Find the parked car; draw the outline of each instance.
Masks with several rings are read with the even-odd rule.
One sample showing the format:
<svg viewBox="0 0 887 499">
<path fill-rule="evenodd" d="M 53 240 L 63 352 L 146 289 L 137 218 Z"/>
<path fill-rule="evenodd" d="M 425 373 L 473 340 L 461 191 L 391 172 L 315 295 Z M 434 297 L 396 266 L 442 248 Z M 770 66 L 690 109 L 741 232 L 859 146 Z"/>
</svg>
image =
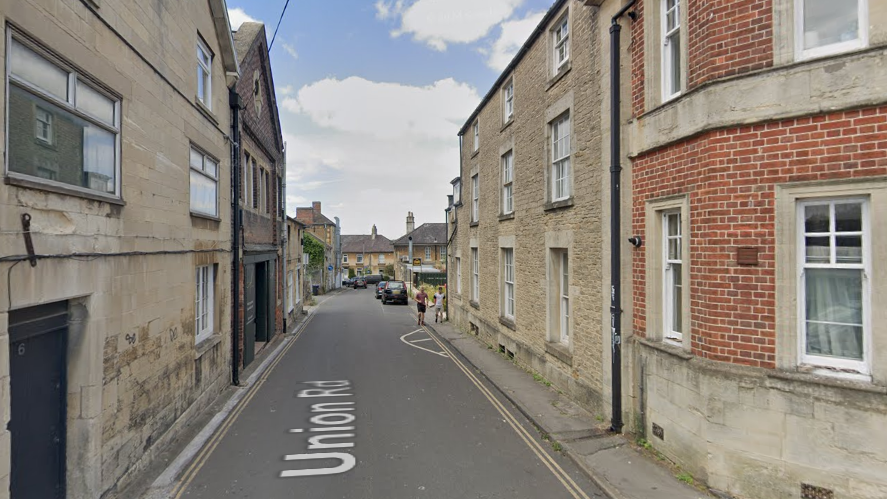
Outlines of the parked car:
<svg viewBox="0 0 887 499">
<path fill-rule="evenodd" d="M 384 277 L 380 274 L 368 274 L 364 276 L 364 277 L 367 283 L 367 284 L 374 285 L 384 280 Z"/>
<path fill-rule="evenodd" d="M 382 292 L 381 299 L 383 304 L 387 304 L 389 302 L 408 304 L 408 296 L 406 287 L 404 281 L 387 281 L 385 289 Z"/>
<path fill-rule="evenodd" d="M 352 285 L 353 278 L 344 278 L 341 285 L 351 287 Z"/>
<path fill-rule="evenodd" d="M 367 289 L 367 285 L 365 279 L 362 277 L 355 277 L 353 281 L 353 285 L 354 289 L 361 288 Z"/>
<path fill-rule="evenodd" d="M 375 297 L 380 300 L 383 291 L 388 281 L 380 281 L 375 287 Z"/>
</svg>

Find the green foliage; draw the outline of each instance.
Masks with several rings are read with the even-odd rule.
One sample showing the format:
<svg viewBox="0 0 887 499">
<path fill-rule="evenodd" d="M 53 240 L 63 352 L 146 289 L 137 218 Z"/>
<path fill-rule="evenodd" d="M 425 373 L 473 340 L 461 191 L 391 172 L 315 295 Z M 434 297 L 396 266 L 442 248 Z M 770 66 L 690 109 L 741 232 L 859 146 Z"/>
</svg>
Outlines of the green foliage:
<svg viewBox="0 0 887 499">
<path fill-rule="evenodd" d="M 693 485 L 694 484 L 694 480 L 692 476 L 688 473 L 686 472 L 681 472 L 675 477 L 679 480 L 689 485 Z"/>
<path fill-rule="evenodd" d="M 315 270 L 323 267 L 324 261 L 324 248 L 323 244 L 306 233 L 303 237 L 303 251 L 309 255 L 309 264 L 308 266 L 309 270 Z"/>
<path fill-rule="evenodd" d="M 394 265 L 392 264 L 387 264 L 384 268 L 382 273 L 390 280 L 393 275 L 394 277 Z"/>
<path fill-rule="evenodd" d="M 356 275 L 355 271 L 353 268 L 349 268 L 348 271 L 348 277 L 350 278 L 354 278 Z"/>
<path fill-rule="evenodd" d="M 559 452 L 563 449 L 562 445 L 558 442 L 557 441 L 553 441 L 552 443 L 552 447 L 554 451 Z"/>
</svg>

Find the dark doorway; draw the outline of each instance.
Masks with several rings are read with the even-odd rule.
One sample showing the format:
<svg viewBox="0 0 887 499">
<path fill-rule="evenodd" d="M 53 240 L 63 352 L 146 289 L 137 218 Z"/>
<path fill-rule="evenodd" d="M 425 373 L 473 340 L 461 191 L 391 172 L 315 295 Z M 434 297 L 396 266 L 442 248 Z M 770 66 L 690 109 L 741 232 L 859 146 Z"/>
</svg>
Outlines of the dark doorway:
<svg viewBox="0 0 887 499">
<path fill-rule="evenodd" d="M 13 311 L 9 315 L 11 407 L 9 427 L 11 434 L 11 477 L 10 490 L 12 499 L 39 498 L 65 498 L 66 389 L 68 306 L 66 301 L 51 304 Z"/>
<path fill-rule="evenodd" d="M 245 367 L 253 361 L 255 354 L 256 328 L 257 315 L 256 298 L 256 266 L 253 264 L 244 265 L 244 327 L 243 350 L 243 367 Z"/>
<path fill-rule="evenodd" d="M 264 343 L 269 341 L 270 337 L 268 315 L 269 293 L 268 262 L 260 262 L 255 265 L 256 279 L 256 332 L 255 336 L 256 342 L 260 342 Z"/>
</svg>

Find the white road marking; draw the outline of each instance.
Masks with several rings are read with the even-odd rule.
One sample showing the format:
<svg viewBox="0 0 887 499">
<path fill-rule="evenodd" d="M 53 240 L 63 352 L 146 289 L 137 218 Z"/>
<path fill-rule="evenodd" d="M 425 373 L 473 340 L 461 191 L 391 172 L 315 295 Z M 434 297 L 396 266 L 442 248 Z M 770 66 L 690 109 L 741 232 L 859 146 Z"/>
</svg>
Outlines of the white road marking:
<svg viewBox="0 0 887 499">
<path fill-rule="evenodd" d="M 426 339 L 421 339 L 412 341 L 411 343 L 416 343 L 426 341 L 432 341 L 431 338 L 424 338 Z"/>
<path fill-rule="evenodd" d="M 413 331 L 404 335 L 400 337 L 400 340 L 406 344 L 415 348 L 429 352 L 440 356 L 446 358 L 450 357 L 445 353 L 431 350 L 414 344 L 416 342 L 411 342 L 406 340 L 406 336 L 407 337 L 418 332 L 425 332 L 422 328 L 417 330 Z"/>
</svg>

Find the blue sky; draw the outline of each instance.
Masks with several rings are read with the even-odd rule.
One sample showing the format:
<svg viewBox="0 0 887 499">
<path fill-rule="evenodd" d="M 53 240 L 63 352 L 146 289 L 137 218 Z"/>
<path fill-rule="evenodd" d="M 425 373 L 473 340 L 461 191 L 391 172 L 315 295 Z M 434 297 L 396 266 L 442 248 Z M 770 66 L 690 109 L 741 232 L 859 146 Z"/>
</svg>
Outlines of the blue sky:
<svg viewBox="0 0 887 499">
<path fill-rule="evenodd" d="M 450 181 L 458 175 L 458 130 L 553 2 L 552 0 L 291 0 L 270 54 L 287 153 L 287 211 L 294 216 L 296 207 L 321 200 L 324 215 L 341 219 L 343 234 L 367 234 L 374 223 L 380 233 L 392 239 L 403 236 L 407 211 L 415 213 L 417 226 L 425 222 L 443 222 L 447 194 L 451 193 Z M 286 0 L 227 0 L 233 29 L 244 21 L 264 22 L 270 38 Z"/>
</svg>

